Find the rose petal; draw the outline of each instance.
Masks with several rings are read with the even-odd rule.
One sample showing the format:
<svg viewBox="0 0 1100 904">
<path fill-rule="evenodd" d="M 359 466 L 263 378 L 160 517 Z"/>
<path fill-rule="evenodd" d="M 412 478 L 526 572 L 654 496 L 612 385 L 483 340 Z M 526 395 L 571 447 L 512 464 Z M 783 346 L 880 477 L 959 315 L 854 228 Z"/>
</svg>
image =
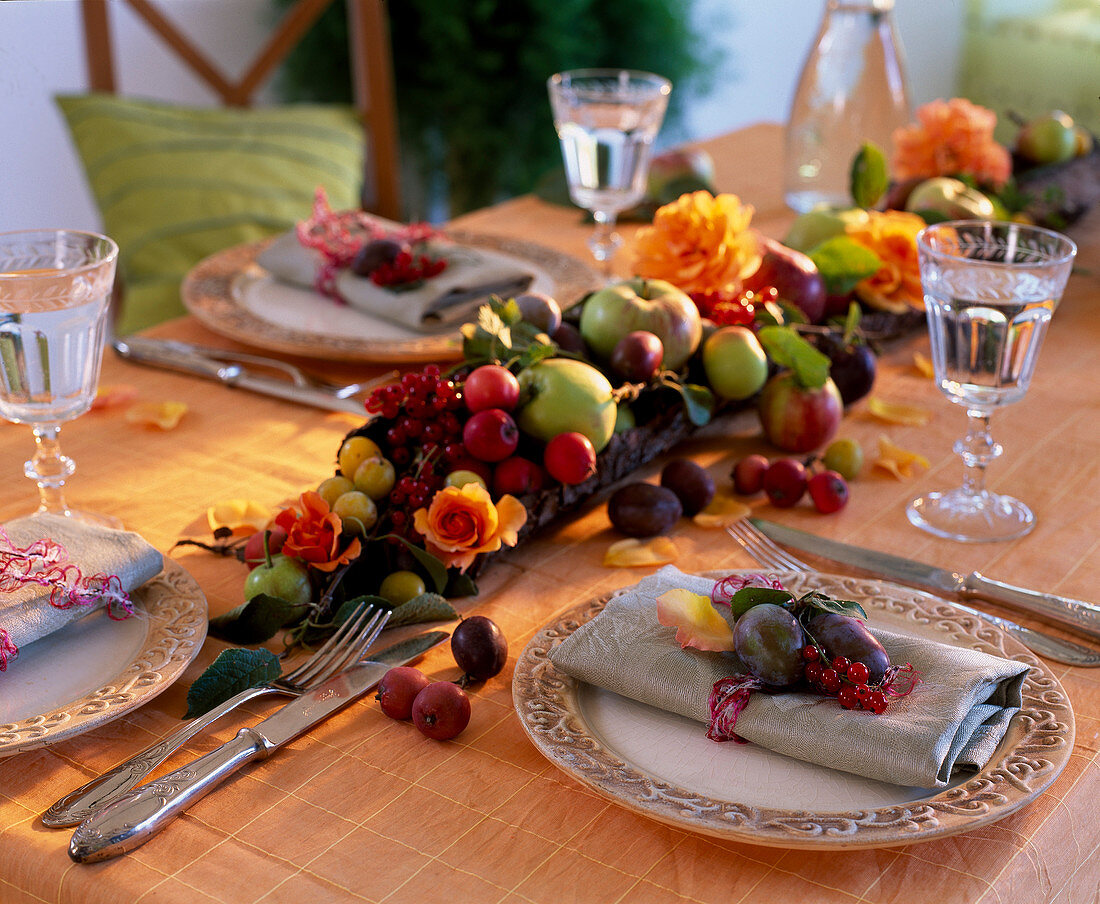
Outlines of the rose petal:
<svg viewBox="0 0 1100 904">
<path fill-rule="evenodd" d="M 709 651 L 725 651 L 733 649 L 733 632 L 726 620 L 719 614 L 709 596 L 705 596 L 682 589 L 673 589 L 657 597 L 657 613 L 659 622 L 663 625 L 677 627 L 676 640 L 683 647 L 691 646 L 697 649 Z"/>
<path fill-rule="evenodd" d="M 133 401 L 138 396 L 138 389 L 134 386 L 127 384 L 110 384 L 99 386 L 91 406 L 91 410 L 98 410 L 125 405 Z"/>
<path fill-rule="evenodd" d="M 868 400 L 868 411 L 876 417 L 888 423 L 911 426 L 925 426 L 931 420 L 931 412 L 923 408 L 902 403 L 891 402 L 877 397 L 873 397 Z"/>
<path fill-rule="evenodd" d="M 252 500 L 237 498 L 216 503 L 207 509 L 207 520 L 212 532 L 226 527 L 234 533 L 252 533 L 266 528 L 272 519 L 272 509 Z"/>
<path fill-rule="evenodd" d="M 747 516 L 751 513 L 751 508 L 743 502 L 731 496 L 722 494 L 716 496 L 706 507 L 692 518 L 693 523 L 700 527 L 707 528 L 724 528 Z"/>
<path fill-rule="evenodd" d="M 920 352 L 914 352 L 913 359 L 913 365 L 919 374 L 929 379 L 934 379 L 935 374 L 934 370 L 934 366 L 931 360 Z"/>
<path fill-rule="evenodd" d="M 672 540 L 666 537 L 656 537 L 646 540 L 630 538 L 615 542 L 606 551 L 603 560 L 603 565 L 609 567 L 643 567 L 669 564 L 676 560 L 678 551 Z"/>
<path fill-rule="evenodd" d="M 873 467 L 886 471 L 900 480 L 912 478 L 917 466 L 927 469 L 930 465 L 928 459 L 917 453 L 899 447 L 885 436 L 880 436 L 878 441 L 879 451 L 879 456 L 873 463 Z"/>
<path fill-rule="evenodd" d="M 166 401 L 157 403 L 153 402 L 139 403 L 132 406 L 126 413 L 126 419 L 132 423 L 157 427 L 163 430 L 174 429 L 188 410 L 188 404 L 181 402 Z"/>
</svg>

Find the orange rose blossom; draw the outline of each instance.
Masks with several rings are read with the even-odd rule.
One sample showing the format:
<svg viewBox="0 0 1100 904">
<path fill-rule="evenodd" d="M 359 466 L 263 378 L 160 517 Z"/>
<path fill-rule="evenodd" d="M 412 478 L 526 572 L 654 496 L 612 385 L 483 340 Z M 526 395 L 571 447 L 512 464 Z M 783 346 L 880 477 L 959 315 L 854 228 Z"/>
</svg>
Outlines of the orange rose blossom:
<svg viewBox="0 0 1100 904">
<path fill-rule="evenodd" d="M 1011 175 L 1011 158 L 1008 150 L 994 140 L 993 133 L 996 122 L 996 113 L 962 98 L 954 98 L 949 101 L 937 100 L 921 106 L 916 112 L 917 122 L 896 130 L 893 135 L 894 151 L 892 166 L 894 176 L 900 180 L 956 175 L 970 175 L 979 182 L 1001 188 Z"/>
<path fill-rule="evenodd" d="M 881 265 L 876 273 L 858 283 L 855 289 L 856 295 L 871 307 L 899 313 L 911 308 L 923 310 L 924 306 L 916 243 L 917 233 L 926 225 L 924 220 L 916 214 L 893 210 L 883 211 L 868 210 L 866 220 L 846 225 L 846 235 L 876 254 L 881 259 Z"/>
<path fill-rule="evenodd" d="M 758 268 L 761 258 L 757 236 L 748 228 L 755 208 L 743 204 L 737 195 L 729 194 L 712 195 L 705 190 L 683 194 L 679 199 L 663 206 L 656 212 L 652 225 L 641 228 L 636 235 L 634 271 L 639 277 L 666 280 L 686 292 L 735 292 L 740 289 L 741 281 Z"/>
<path fill-rule="evenodd" d="M 288 533 L 282 550 L 283 554 L 300 560 L 308 566 L 324 572 L 333 572 L 339 565 L 348 564 L 358 556 L 361 550 L 360 540 L 354 537 L 344 550 L 340 549 L 342 522 L 339 515 L 331 511 L 327 502 L 317 492 L 309 491 L 301 494 L 297 505 L 283 510 L 275 517 L 275 523 Z"/>
<path fill-rule="evenodd" d="M 418 509 L 413 516 L 415 529 L 424 536 L 427 549 L 448 567 L 457 566 L 464 572 L 481 553 L 495 552 L 504 544 L 515 547 L 519 530 L 526 521 L 527 513 L 523 505 L 511 495 L 503 495 L 495 505 L 487 490 L 478 483 L 470 483 L 460 487 L 447 486 L 436 492 L 428 507 Z"/>
</svg>

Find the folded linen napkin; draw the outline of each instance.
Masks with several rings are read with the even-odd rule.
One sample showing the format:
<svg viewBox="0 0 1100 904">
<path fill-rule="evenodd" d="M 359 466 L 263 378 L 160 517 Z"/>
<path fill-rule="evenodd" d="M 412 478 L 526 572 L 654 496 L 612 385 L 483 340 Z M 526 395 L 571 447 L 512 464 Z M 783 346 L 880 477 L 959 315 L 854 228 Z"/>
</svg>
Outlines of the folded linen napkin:
<svg viewBox="0 0 1100 904">
<path fill-rule="evenodd" d="M 418 288 L 396 289 L 376 285 L 368 278 L 358 276 L 348 269 L 340 271 L 335 280 L 336 291 L 352 307 L 372 316 L 399 324 L 419 332 L 436 332 L 450 329 L 470 319 L 481 304 L 494 294 L 507 298 L 524 292 L 532 283 L 535 275 L 520 261 L 507 255 L 484 249 L 476 249 L 441 240 L 432 240 L 433 253 L 444 256 L 448 263 L 442 273 L 424 281 Z M 319 253 L 302 245 L 294 232 L 279 237 L 259 254 L 256 262 L 279 280 L 306 288 L 313 288 L 322 259 Z"/>
<path fill-rule="evenodd" d="M 748 741 L 801 760 L 895 784 L 931 788 L 945 788 L 955 771 L 980 770 L 994 753 L 1022 702 L 1021 687 L 1029 666 L 977 651 L 954 647 L 881 629 L 868 625 L 897 666 L 911 663 L 922 680 L 908 696 L 892 700 L 885 714 L 844 710 L 835 699 L 802 692 L 754 693 L 736 721 L 736 733 Z M 708 724 L 708 697 L 715 681 L 744 671 L 735 655 L 682 649 L 675 639 L 676 629 L 658 623 L 655 599 L 669 589 L 682 588 L 708 596 L 714 581 L 666 567 L 611 600 L 598 616 L 577 630 L 552 651 L 550 658 L 556 668 L 575 678 L 650 705 Z"/>
<path fill-rule="evenodd" d="M 163 570 L 163 555 L 136 533 L 92 526 L 61 515 L 38 514 L 14 520 L 2 526 L 14 546 L 23 548 L 40 539 L 47 538 L 61 545 L 70 561 L 77 566 L 84 577 L 100 574 L 117 575 L 123 591 L 132 591 Z M 19 649 L 94 611 L 99 605 L 73 605 L 67 608 L 58 608 L 50 603 L 50 588 L 34 583 L 25 583 L 12 590 L 0 592 L 0 631 L 6 632 L 9 642 Z"/>
</svg>

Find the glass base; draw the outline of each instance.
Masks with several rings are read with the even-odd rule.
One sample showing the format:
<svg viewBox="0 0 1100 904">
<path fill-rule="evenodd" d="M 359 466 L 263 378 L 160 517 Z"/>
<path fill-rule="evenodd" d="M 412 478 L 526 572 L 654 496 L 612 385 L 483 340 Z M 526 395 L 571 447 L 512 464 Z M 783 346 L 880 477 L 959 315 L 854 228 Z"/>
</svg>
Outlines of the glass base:
<svg viewBox="0 0 1100 904">
<path fill-rule="evenodd" d="M 60 511 L 53 511 L 40 507 L 32 515 L 49 514 L 61 515 L 78 522 L 92 526 L 118 530 L 122 530 L 124 526 L 122 520 L 117 517 L 100 513 L 68 508 Z"/>
<path fill-rule="evenodd" d="M 985 491 L 976 494 L 968 493 L 961 488 L 945 492 L 932 492 L 913 500 L 907 508 L 907 515 L 911 523 L 923 530 L 941 537 L 964 542 L 982 542 L 1014 539 L 1028 534 L 1035 526 L 1035 516 L 1026 505 L 1013 497 L 995 494 Z"/>
</svg>

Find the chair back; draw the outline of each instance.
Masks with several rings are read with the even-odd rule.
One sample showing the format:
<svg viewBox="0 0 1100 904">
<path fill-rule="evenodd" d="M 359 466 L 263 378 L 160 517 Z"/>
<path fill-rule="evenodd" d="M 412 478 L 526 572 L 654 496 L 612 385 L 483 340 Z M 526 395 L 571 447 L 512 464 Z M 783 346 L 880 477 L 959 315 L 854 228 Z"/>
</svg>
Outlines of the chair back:
<svg viewBox="0 0 1100 904">
<path fill-rule="evenodd" d="M 230 79 L 189 37 L 182 34 L 163 14 L 153 0 L 82 0 L 82 13 L 89 84 L 92 91 L 117 93 L 109 11 L 109 3 L 127 3 L 138 16 L 184 63 L 214 91 L 225 106 L 251 107 L 259 90 L 333 0 L 299 0 L 288 10 L 269 39 L 238 80 Z M 365 132 L 365 167 L 362 197 L 363 209 L 397 220 L 401 219 L 400 169 L 398 159 L 396 117 L 389 31 L 383 0 L 347 0 L 351 65 L 355 105 Z"/>
</svg>

